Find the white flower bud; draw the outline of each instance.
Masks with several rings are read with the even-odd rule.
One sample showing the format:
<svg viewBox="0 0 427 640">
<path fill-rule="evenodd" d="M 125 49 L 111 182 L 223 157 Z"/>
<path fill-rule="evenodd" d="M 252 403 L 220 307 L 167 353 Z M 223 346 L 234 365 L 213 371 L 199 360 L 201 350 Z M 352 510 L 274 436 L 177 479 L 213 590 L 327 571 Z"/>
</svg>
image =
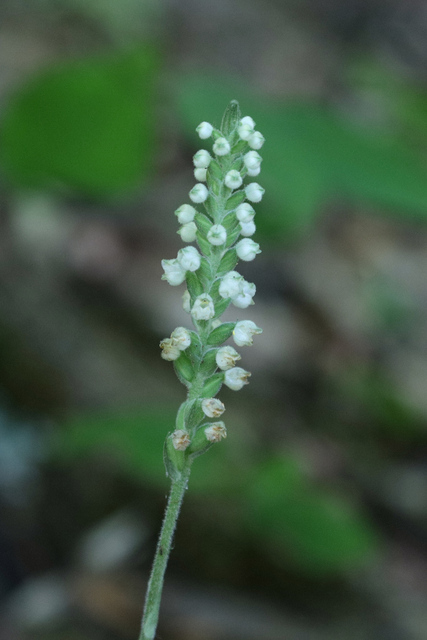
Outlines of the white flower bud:
<svg viewBox="0 0 427 640">
<path fill-rule="evenodd" d="M 262 159 L 260 155 L 255 151 L 250 151 L 244 155 L 243 160 L 245 165 L 248 170 L 254 170 L 259 168 L 261 164 Z"/>
<path fill-rule="evenodd" d="M 254 132 L 253 127 L 251 124 L 245 123 L 241 123 L 238 128 L 238 134 L 241 140 L 243 140 L 248 141 L 250 137 L 253 133 Z"/>
<path fill-rule="evenodd" d="M 207 294 L 202 294 L 197 297 L 191 310 L 191 314 L 195 320 L 209 320 L 215 316 L 215 310 L 213 300 L 211 296 Z"/>
<path fill-rule="evenodd" d="M 243 222 L 245 223 L 240 222 L 241 234 L 241 235 L 245 237 L 249 237 L 253 235 L 254 234 L 256 230 L 256 226 L 254 222 L 252 221 L 248 221 L 250 222 Z M 191 223 L 189 224 L 193 224 L 195 223 Z"/>
<path fill-rule="evenodd" d="M 244 385 L 248 384 L 248 379 L 251 374 L 242 368 L 238 367 L 233 367 L 235 368 L 230 369 L 225 372 L 224 380 L 224 384 L 233 390 L 240 390 Z"/>
<path fill-rule="evenodd" d="M 213 150 L 216 155 L 221 156 L 226 155 L 230 152 L 231 148 L 229 143 L 226 138 L 222 137 L 219 137 L 215 142 L 213 146 Z"/>
<path fill-rule="evenodd" d="M 241 203 L 236 209 L 236 216 L 239 221 L 243 223 L 247 223 L 253 220 L 255 215 L 255 211 L 251 205 L 247 203 Z"/>
<path fill-rule="evenodd" d="M 180 224 L 185 224 L 194 220 L 195 215 L 197 211 L 190 205 L 184 204 L 175 211 L 175 215 L 176 215 Z"/>
<path fill-rule="evenodd" d="M 190 294 L 188 290 L 186 290 L 183 295 L 182 297 L 183 303 L 183 310 L 188 313 L 192 312 L 191 311 L 191 298 Z"/>
<path fill-rule="evenodd" d="M 244 309 L 253 304 L 254 304 L 252 299 L 256 292 L 256 287 L 254 283 L 250 283 L 244 280 L 242 284 L 241 290 L 238 295 L 232 298 L 232 302 L 236 307 Z"/>
<path fill-rule="evenodd" d="M 257 244 L 249 238 L 244 238 L 237 243 L 235 248 L 238 256 L 241 260 L 246 261 L 252 261 L 257 254 L 261 253 L 258 242 Z"/>
<path fill-rule="evenodd" d="M 191 335 L 189 331 L 184 327 L 178 327 L 171 333 L 171 338 L 173 342 L 178 348 L 181 351 L 183 351 L 189 347 L 191 343 Z"/>
<path fill-rule="evenodd" d="M 251 170 L 248 169 L 247 174 L 247 176 L 251 177 L 255 177 L 259 175 L 261 171 L 261 167 L 258 167 L 258 168 Z"/>
<path fill-rule="evenodd" d="M 224 371 L 230 369 L 234 367 L 237 361 L 241 359 L 240 355 L 233 347 L 229 346 L 225 346 L 218 349 L 216 356 L 216 362 L 219 368 Z"/>
<path fill-rule="evenodd" d="M 172 361 L 177 359 L 182 354 L 177 344 L 170 338 L 165 338 L 167 339 L 162 340 L 159 345 L 162 350 L 161 355 L 162 358 L 168 361 Z"/>
<path fill-rule="evenodd" d="M 244 116 L 240 121 L 240 125 L 248 125 L 253 129 L 254 129 L 256 124 L 253 119 L 249 116 Z"/>
<path fill-rule="evenodd" d="M 227 438 L 227 433 L 226 428 L 224 422 L 221 421 L 213 423 L 208 427 L 204 431 L 206 437 L 208 441 L 213 442 L 219 442 L 223 438 Z"/>
<path fill-rule="evenodd" d="M 181 237 L 184 242 L 192 242 L 196 240 L 196 236 L 197 228 L 196 224 L 194 222 L 190 222 L 183 225 L 177 232 Z M 242 235 L 246 235 L 243 232 Z"/>
<path fill-rule="evenodd" d="M 265 141 L 264 137 L 260 132 L 256 131 L 252 133 L 248 139 L 248 143 L 249 145 L 252 149 L 259 150 L 263 145 Z"/>
<path fill-rule="evenodd" d="M 209 165 L 212 159 L 211 155 L 210 154 L 207 150 L 201 149 L 193 156 L 193 162 L 195 167 L 198 168 L 204 168 L 206 169 Z"/>
<path fill-rule="evenodd" d="M 162 280 L 166 280 L 170 285 L 175 286 L 180 285 L 185 279 L 185 271 L 179 263 L 177 259 L 170 260 L 162 260 L 161 264 L 165 272 L 162 276 Z"/>
<path fill-rule="evenodd" d="M 196 131 L 201 139 L 205 139 L 209 138 L 212 134 L 213 130 L 213 126 L 209 123 L 204 121 L 197 126 Z"/>
<path fill-rule="evenodd" d="M 184 271 L 191 271 L 193 272 L 199 269 L 201 262 L 201 256 L 195 247 L 189 246 L 179 250 L 177 255 L 177 259 L 180 265 Z"/>
<path fill-rule="evenodd" d="M 255 182 L 248 184 L 245 188 L 246 197 L 252 202 L 256 203 L 261 201 L 265 190 L 258 183 Z"/>
<path fill-rule="evenodd" d="M 189 193 L 189 196 L 192 201 L 196 203 L 201 203 L 206 201 L 208 197 L 209 193 L 207 187 L 202 184 L 196 184 L 193 188 Z"/>
<path fill-rule="evenodd" d="M 215 418 L 220 416 L 225 412 L 225 407 L 223 403 L 219 399 L 215 398 L 204 398 L 202 401 L 202 409 L 205 415 L 210 418 Z"/>
<path fill-rule="evenodd" d="M 196 179 L 197 180 L 201 182 L 205 182 L 207 177 L 207 170 L 204 168 L 198 168 L 194 169 L 194 176 Z"/>
<path fill-rule="evenodd" d="M 219 224 L 217 224 L 212 226 L 209 230 L 207 234 L 207 239 L 212 245 L 217 246 L 224 244 L 227 238 L 227 233 L 225 227 Z"/>
<path fill-rule="evenodd" d="M 238 346 L 253 346 L 253 340 L 252 336 L 258 334 L 262 334 L 262 329 L 257 326 L 253 321 L 248 320 L 244 321 L 240 321 L 236 323 L 233 333 L 233 338 L 235 342 Z"/>
<path fill-rule="evenodd" d="M 219 288 L 219 292 L 220 296 L 224 298 L 233 298 L 238 295 L 241 291 L 244 278 L 238 272 L 234 271 L 229 271 L 222 279 Z"/>
<path fill-rule="evenodd" d="M 243 181 L 239 171 L 235 170 L 230 170 L 226 175 L 224 180 L 225 184 L 225 185 L 231 189 L 236 189 L 240 187 L 242 185 Z"/>
<path fill-rule="evenodd" d="M 172 443 L 174 448 L 179 451 L 184 451 L 189 446 L 190 442 L 189 434 L 183 430 L 175 430 L 171 435 Z"/>
</svg>

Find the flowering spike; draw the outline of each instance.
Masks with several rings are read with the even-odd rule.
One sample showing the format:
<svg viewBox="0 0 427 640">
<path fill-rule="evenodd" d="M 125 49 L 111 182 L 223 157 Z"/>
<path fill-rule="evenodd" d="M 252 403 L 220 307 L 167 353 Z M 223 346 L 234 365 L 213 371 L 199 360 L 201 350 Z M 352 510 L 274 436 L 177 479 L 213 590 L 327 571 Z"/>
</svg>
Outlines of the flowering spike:
<svg viewBox="0 0 427 640">
<path fill-rule="evenodd" d="M 262 160 L 257 151 L 264 144 L 264 138 L 255 128 L 255 121 L 249 116 L 241 117 L 239 104 L 233 99 L 224 113 L 220 130 L 203 120 L 196 130 L 202 140 L 212 139 L 212 148 L 198 150 L 193 158 L 196 183 L 189 193 L 190 202 L 200 205 L 197 209 L 190 204 L 183 204 L 175 212 L 180 226 L 178 233 L 184 242 L 197 241 L 200 252 L 192 245 L 179 249 L 176 259 L 162 260 L 163 279 L 173 286 L 186 282 L 186 289 L 182 298 L 182 306 L 192 319 L 194 330 L 179 326 L 160 343 L 162 358 L 172 362 L 178 378 L 187 389 L 187 397 L 179 409 L 174 432 L 166 438 L 164 453 L 166 471 L 172 481 L 172 490 L 149 583 L 140 639 L 155 638 L 163 577 L 178 513 L 187 484 L 192 461 L 228 435 L 223 421 L 209 422 L 221 416 L 225 409 L 224 403 L 216 397 L 223 384 L 236 392 L 248 384 L 250 373 L 237 365 L 242 356 L 231 346 L 223 343 L 232 337 L 237 346 L 253 345 L 253 336 L 263 331 L 252 321 L 222 322 L 221 315 L 231 303 L 240 310 L 252 306 L 256 287 L 235 270 L 238 260 L 251 261 L 260 253 L 259 245 L 250 238 L 256 231 L 254 221 L 255 211 L 251 204 L 261 201 L 265 190 L 259 184 L 245 179 L 259 174 Z"/>
</svg>

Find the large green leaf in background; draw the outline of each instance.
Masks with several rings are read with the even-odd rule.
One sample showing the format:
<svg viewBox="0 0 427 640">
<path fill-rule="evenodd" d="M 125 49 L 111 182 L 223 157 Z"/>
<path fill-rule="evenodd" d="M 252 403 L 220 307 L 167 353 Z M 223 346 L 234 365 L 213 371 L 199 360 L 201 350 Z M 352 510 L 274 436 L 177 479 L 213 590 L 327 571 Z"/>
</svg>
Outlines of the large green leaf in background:
<svg viewBox="0 0 427 640">
<path fill-rule="evenodd" d="M 44 188 L 55 188 L 74 191 L 90 197 L 110 197 L 135 188 L 147 174 L 152 163 L 154 140 L 154 85 L 158 63 L 156 52 L 151 47 L 135 51 L 69 61 L 50 67 L 27 82 L 11 97 L 1 124 L 0 141 L 0 158 L 3 171 L 15 187 Z"/>
<path fill-rule="evenodd" d="M 244 535 L 251 532 L 267 552 L 273 553 L 276 561 L 285 565 L 294 564 L 300 569 L 316 576 L 341 572 L 358 566 L 371 559 L 377 548 L 375 531 L 348 497 L 338 497 L 328 489 L 321 489 L 308 479 L 297 460 L 290 455 L 280 457 L 274 456 L 258 464 L 249 465 L 245 442 L 234 432 L 227 442 L 214 447 L 204 456 L 194 461 L 190 482 L 191 494 L 206 500 L 224 497 L 235 504 L 236 523 Z M 65 461 L 95 455 L 106 455 L 107 460 L 115 460 L 118 469 L 136 479 L 163 489 L 169 484 L 166 478 L 162 459 L 163 443 L 175 420 L 174 409 L 155 409 L 127 414 L 88 414 L 72 418 L 56 433 L 52 451 L 57 460 Z"/>
<path fill-rule="evenodd" d="M 310 482 L 297 460 L 288 455 L 272 458 L 261 465 L 249 486 L 246 505 L 246 516 L 249 528 L 256 534 L 263 537 L 266 550 L 270 552 L 278 563 L 290 562 L 311 573 L 320 574 L 334 573 L 357 567 L 373 559 L 378 548 L 378 537 L 369 523 L 347 497 L 336 495 Z"/>
<path fill-rule="evenodd" d="M 309 101 L 276 102 L 253 94 L 237 80 L 227 80 L 207 75 L 190 75 L 182 79 L 179 89 L 179 110 L 188 134 L 194 136 L 194 124 L 206 119 L 219 126 L 219 115 L 231 99 L 239 99 L 244 115 L 251 115 L 266 138 L 266 142 L 261 152 L 264 159 L 260 182 L 266 189 L 265 202 L 258 206 L 262 214 L 258 218 L 259 228 L 265 232 L 299 232 L 307 228 L 321 211 L 322 206 L 333 200 L 370 204 L 404 216 L 427 221 L 427 163 L 422 155 L 392 135 L 365 128 L 331 108 Z M 209 141 L 202 141 L 203 146 L 209 145 Z"/>
</svg>

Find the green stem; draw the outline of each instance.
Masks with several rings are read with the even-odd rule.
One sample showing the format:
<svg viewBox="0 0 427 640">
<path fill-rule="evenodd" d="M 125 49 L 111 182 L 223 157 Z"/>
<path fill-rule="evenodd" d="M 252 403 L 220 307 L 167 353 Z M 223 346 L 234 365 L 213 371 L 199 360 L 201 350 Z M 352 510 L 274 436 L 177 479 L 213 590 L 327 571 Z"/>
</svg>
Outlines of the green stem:
<svg viewBox="0 0 427 640">
<path fill-rule="evenodd" d="M 150 577 L 148 584 L 141 629 L 139 640 L 154 640 L 157 626 L 165 572 L 169 557 L 174 533 L 184 495 L 187 488 L 190 471 L 190 465 L 185 467 L 179 480 L 172 481 L 171 488 L 154 560 Z"/>
</svg>

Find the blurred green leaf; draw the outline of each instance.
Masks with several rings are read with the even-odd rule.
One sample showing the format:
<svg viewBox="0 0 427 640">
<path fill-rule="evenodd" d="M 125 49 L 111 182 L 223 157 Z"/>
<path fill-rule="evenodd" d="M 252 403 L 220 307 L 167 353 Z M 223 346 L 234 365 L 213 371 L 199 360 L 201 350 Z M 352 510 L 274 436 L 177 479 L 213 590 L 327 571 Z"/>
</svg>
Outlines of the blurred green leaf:
<svg viewBox="0 0 427 640">
<path fill-rule="evenodd" d="M 65 462 L 78 458 L 89 458 L 94 455 L 104 455 L 114 460 L 122 471 L 137 480 L 142 480 L 164 488 L 170 484 L 165 475 L 163 460 L 163 447 L 167 434 L 174 429 L 177 408 L 149 409 L 133 413 L 87 414 L 71 417 L 56 431 L 52 443 L 52 456 Z M 235 471 L 237 462 L 229 460 L 230 448 L 218 446 L 213 448 L 203 458 L 203 464 L 197 459 L 193 464 L 191 479 L 191 489 L 196 493 L 212 493 L 225 492 L 229 494 L 236 486 Z"/>
<path fill-rule="evenodd" d="M 60 64 L 50 68 L 30 80 L 11 97 L 1 125 L 1 162 L 6 175 L 14 186 L 36 188 L 58 188 L 77 191 L 87 196 L 97 198 L 111 197 L 138 186 L 151 168 L 154 149 L 154 85 L 158 63 L 158 56 L 154 49 L 147 48 L 131 52 L 77 60 Z"/>
<path fill-rule="evenodd" d="M 249 526 L 253 533 L 259 536 L 278 562 L 294 563 L 301 569 L 314 574 L 323 574 L 334 573 L 357 567 L 372 559 L 377 549 L 378 543 L 376 533 L 355 506 L 347 500 L 317 486 L 308 480 L 295 459 L 283 456 L 271 459 L 252 472 L 252 481 L 247 488 L 246 518 Z"/>
<path fill-rule="evenodd" d="M 312 102 L 295 102 L 281 103 L 268 102 L 254 95 L 240 81 L 205 76 L 190 75 L 182 79 L 178 96 L 180 113 L 187 131 L 195 136 L 193 124 L 205 119 L 218 126 L 218 116 L 232 97 L 239 100 L 243 113 L 253 116 L 267 141 L 261 152 L 264 158 L 261 182 L 266 189 L 265 201 L 259 206 L 262 213 L 258 218 L 259 228 L 265 232 L 300 232 L 308 228 L 325 203 L 335 199 L 374 204 L 394 211 L 400 215 L 408 215 L 424 221 L 427 217 L 427 167 L 422 155 L 391 134 L 365 129 L 331 108 Z"/>
</svg>

